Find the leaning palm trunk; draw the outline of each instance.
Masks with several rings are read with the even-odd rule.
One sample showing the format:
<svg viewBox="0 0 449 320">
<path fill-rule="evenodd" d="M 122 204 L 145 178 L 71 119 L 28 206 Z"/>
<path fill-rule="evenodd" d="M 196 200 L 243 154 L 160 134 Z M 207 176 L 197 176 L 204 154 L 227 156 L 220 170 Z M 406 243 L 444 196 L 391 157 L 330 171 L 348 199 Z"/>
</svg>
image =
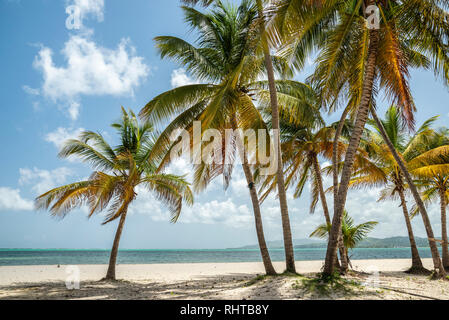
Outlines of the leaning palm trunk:
<svg viewBox="0 0 449 320">
<path fill-rule="evenodd" d="M 277 167 L 277 186 L 279 198 L 281 214 L 285 253 L 286 259 L 286 270 L 289 272 L 296 273 L 292 238 L 290 222 L 288 210 L 286 191 L 283 173 L 282 153 L 281 151 L 279 135 L 275 135 L 276 141 L 275 140 Z M 277 95 L 273 66 L 268 45 L 265 41 L 267 40 L 263 38 L 262 42 L 264 53 L 265 64 L 267 71 L 268 80 L 272 113 L 272 126 L 273 130 L 278 131 L 280 126 L 279 121 L 279 115 Z M 261 0 L 257 1 L 260 23 L 260 33 L 262 36 L 265 32 L 265 28 L 263 10 Z"/>
<path fill-rule="evenodd" d="M 371 108 L 372 115 L 383 138 L 394 158 L 406 180 L 408 184 L 422 217 L 425 227 L 433 260 L 435 270 L 438 270 L 440 276 L 444 276 L 446 275 L 438 250 L 429 218 L 424 204 L 415 185 L 411 176 L 402 159 L 399 155 L 396 150 L 385 131 L 382 122 L 380 121 L 374 108 Z"/>
<path fill-rule="evenodd" d="M 242 165 L 248 186 L 252 203 L 255 221 L 256 232 L 260 251 L 266 274 L 269 275 L 276 275 L 276 272 L 272 264 L 271 260 L 264 235 L 263 224 L 261 216 L 260 204 L 258 196 L 256 189 L 254 185 L 254 179 L 248 161 L 247 155 L 244 149 L 244 145 L 242 140 L 239 134 L 237 132 L 236 137 L 238 141 L 237 145 L 240 146 L 239 154 L 242 161 Z M 236 120 L 234 117 L 233 121 L 233 129 L 236 133 L 237 127 Z"/>
<path fill-rule="evenodd" d="M 338 144 L 344 124 L 348 115 L 350 110 L 348 105 L 343 112 L 335 133 L 333 144 L 332 156 L 333 172 L 333 186 L 334 204 L 334 208 L 337 207 L 338 191 Z M 340 269 L 343 274 L 347 272 L 349 264 L 349 260 L 348 258 L 347 251 L 344 246 L 343 240 L 343 236 L 341 230 L 340 231 L 338 243 L 338 246 L 340 254 L 341 264 Z M 337 263 L 339 258 L 336 258 Z"/>
<path fill-rule="evenodd" d="M 331 220 L 324 189 L 321 171 L 317 156 L 315 153 L 313 156 L 313 165 L 315 173 L 316 180 L 317 186 L 318 184 L 320 199 L 321 201 L 326 222 L 327 225 L 331 225 Z M 343 268 L 339 266 L 338 256 L 335 260 L 335 265 L 338 267 Z M 342 250 L 342 248 L 339 244 L 340 253 L 342 257 L 347 255 L 342 254 L 341 248 Z M 344 247 L 343 248 L 343 252 L 345 252 Z M 343 260 L 342 263 L 343 265 Z M 347 263 L 346 266 L 347 268 Z"/>
<path fill-rule="evenodd" d="M 116 276 L 115 271 L 116 263 L 118 252 L 119 244 L 126 217 L 127 213 L 127 211 L 126 211 L 121 215 L 115 236 L 110 256 L 108 269 L 107 272 L 105 279 L 110 280 L 116 280 Z"/>
<path fill-rule="evenodd" d="M 358 108 L 357 116 L 352 135 L 346 152 L 344 165 L 341 176 L 341 182 L 338 189 L 336 205 L 334 208 L 334 216 L 327 249 L 325 263 L 323 270 L 323 275 L 328 276 L 332 275 L 334 271 L 334 264 L 339 240 L 339 236 L 341 232 L 342 219 L 353 166 L 356 154 L 365 125 L 367 121 L 369 109 L 372 97 L 374 82 L 376 61 L 379 43 L 379 37 L 378 30 L 370 30 L 370 41 L 368 51 L 367 66 L 360 104 Z"/>
<path fill-rule="evenodd" d="M 399 189 L 399 194 L 401 202 L 401 206 L 403 211 L 404 216 L 408 233 L 410 243 L 412 259 L 412 265 L 408 272 L 412 273 L 417 272 L 422 272 L 424 269 L 418 250 L 414 236 L 413 231 L 407 206 L 403 189 Z"/>
<path fill-rule="evenodd" d="M 348 252 L 347 248 L 345 248 L 343 240 L 343 236 L 341 232 L 340 233 L 338 241 L 338 249 L 340 254 L 341 266 L 338 266 L 338 258 L 336 255 L 335 262 L 336 260 L 335 267 L 336 267 L 340 269 L 341 274 L 345 274 L 348 271 L 349 267 L 349 263 Z"/>
<path fill-rule="evenodd" d="M 255 188 L 251 171 L 247 161 L 246 156 L 244 156 L 243 165 L 243 170 L 247 181 L 254 212 L 255 224 L 258 241 L 259 246 L 265 270 L 267 275 L 275 275 L 276 272 L 272 264 L 268 249 L 266 243 L 264 235 L 263 226 L 260 209 L 260 205 L 257 193 Z"/>
<path fill-rule="evenodd" d="M 447 207 L 445 191 L 444 190 L 440 190 L 441 212 L 441 216 L 442 238 L 442 259 L 443 265 L 446 270 L 449 269 L 449 260 L 448 241 L 447 231 L 446 210 L 446 205 Z"/>
<path fill-rule="evenodd" d="M 327 225 L 331 224 L 331 221 L 329 211 L 327 204 L 327 201 L 325 195 L 323 183 L 322 179 L 320 166 L 316 155 L 314 155 L 313 158 L 313 165 L 315 173 L 316 180 L 317 186 L 318 184 L 320 198 L 322 205 L 325 218 L 326 222 Z"/>
</svg>

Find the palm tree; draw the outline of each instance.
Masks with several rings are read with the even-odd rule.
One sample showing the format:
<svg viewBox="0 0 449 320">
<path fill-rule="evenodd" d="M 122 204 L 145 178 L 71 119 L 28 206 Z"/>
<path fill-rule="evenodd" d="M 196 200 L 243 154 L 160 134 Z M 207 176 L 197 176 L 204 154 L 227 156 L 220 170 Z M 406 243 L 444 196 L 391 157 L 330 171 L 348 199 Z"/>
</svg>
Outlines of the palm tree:
<svg viewBox="0 0 449 320">
<path fill-rule="evenodd" d="M 378 87 L 397 104 L 410 127 L 414 124 L 413 114 L 415 108 L 409 87 L 409 69 L 415 67 L 431 69 L 447 83 L 449 72 L 449 50 L 446 44 L 449 27 L 445 3 L 422 0 L 405 1 L 393 0 L 350 0 L 318 1 L 280 0 L 277 4 L 277 18 L 274 19 L 276 27 L 272 38 L 282 34 L 281 40 L 291 45 L 284 50 L 290 56 L 295 66 L 301 67 L 308 52 L 314 49 L 319 49 L 317 69 L 311 79 L 315 86 L 321 89 L 321 96 L 331 111 L 344 101 L 347 106 L 341 118 L 342 122 L 349 113 L 355 119 L 354 128 L 345 157 L 340 183 L 334 177 L 334 215 L 323 274 L 328 275 L 333 274 L 333 264 L 336 253 L 339 233 L 353 166 L 358 147 L 370 112 L 378 123 L 374 108 Z M 386 141 L 406 180 L 419 207 L 428 236 L 435 268 L 444 276 L 444 272 L 435 242 L 427 212 L 409 174 L 392 144 Z M 370 13 L 366 10 L 375 4 L 381 17 L 378 28 L 367 23 Z M 382 134 L 383 139 L 388 139 L 387 135 Z"/>
<path fill-rule="evenodd" d="M 190 7 L 183 7 L 186 20 L 192 28 L 198 30 L 199 34 L 196 46 L 176 37 L 164 36 L 154 38 L 161 56 L 170 58 L 181 63 L 193 76 L 203 83 L 179 87 L 161 94 L 153 99 L 140 112 L 142 118 L 157 123 L 172 120 L 154 145 L 157 150 L 168 150 L 174 146 L 171 138 L 176 129 L 184 128 L 192 133 L 195 121 L 201 121 L 201 133 L 212 128 L 224 133 L 227 129 L 258 130 L 267 128 L 262 116 L 252 101 L 255 96 L 264 97 L 268 95 L 266 81 L 258 81 L 259 77 L 265 73 L 264 57 L 257 49 L 260 38 L 256 22 L 257 10 L 250 0 L 245 0 L 237 7 L 218 1 L 209 13 L 202 13 Z M 204 189 L 211 180 L 218 176 L 223 175 L 225 189 L 228 185 L 232 172 L 236 146 L 246 144 L 237 134 L 228 141 L 222 141 L 222 150 L 229 151 L 228 164 L 222 165 L 214 163 L 210 164 L 202 163 L 195 168 L 194 184 L 197 191 Z M 274 273 L 264 237 L 259 202 L 254 180 L 254 173 L 250 165 L 250 154 L 239 152 L 243 168 L 248 185 L 254 211 L 258 241 L 266 271 L 269 275 Z M 280 74 L 288 75 L 288 67 L 281 58 L 273 57 L 276 68 Z M 277 81 L 277 86 L 285 88 L 298 88 L 297 84 L 289 80 Z M 292 108 L 287 97 L 278 99 L 286 102 L 281 108 Z M 168 157 L 163 163 L 168 163 Z M 252 154 L 256 150 L 249 150 Z"/>
<path fill-rule="evenodd" d="M 437 133 L 429 140 L 427 144 L 421 146 L 422 153 L 418 155 L 409 162 L 411 174 L 418 179 L 416 183 L 418 187 L 422 190 L 423 200 L 427 204 L 439 198 L 441 211 L 442 257 L 443 265 L 447 271 L 449 268 L 449 257 L 447 229 L 446 208 L 449 203 L 449 138 L 447 128 Z M 414 212 L 418 212 L 415 207 Z"/>
<path fill-rule="evenodd" d="M 297 114 L 292 110 L 280 113 L 281 136 L 281 144 L 283 152 L 283 162 L 285 166 L 284 173 L 286 177 L 285 183 L 288 188 L 296 183 L 294 197 L 299 198 L 302 194 L 307 181 L 310 181 L 312 188 L 312 199 L 309 213 L 313 213 L 320 199 L 326 223 L 331 225 L 331 219 L 326 199 L 321 167 L 319 161 L 320 156 L 330 159 L 333 149 L 333 136 L 335 132 L 335 124 L 327 127 L 321 116 L 319 110 L 319 105 L 316 93 L 310 86 L 304 85 L 305 91 L 300 94 L 296 92 L 283 92 L 281 87 L 277 89 L 278 93 L 289 96 L 292 100 L 296 99 L 299 104 L 304 104 L 303 108 L 308 114 Z M 262 201 L 276 188 L 276 176 L 267 176 L 261 187 Z M 343 247 L 343 243 L 341 243 L 340 252 L 342 263 L 341 269 L 346 271 L 347 265 L 346 252 Z M 345 148 L 344 142 L 340 142 L 337 146 L 340 155 Z M 269 102 L 264 104 L 262 102 L 261 107 L 266 109 L 271 106 Z M 313 118 L 305 121 L 308 124 L 302 124 L 305 118 Z"/>
<path fill-rule="evenodd" d="M 284 242 L 287 266 L 287 271 L 294 273 L 296 273 L 296 270 L 294 260 L 293 247 L 286 192 L 286 188 L 283 174 L 282 151 L 279 135 L 275 136 L 277 167 L 276 177 L 278 194 L 280 205 Z M 262 0 L 256 0 L 257 4 L 259 20 L 261 40 L 268 80 L 270 96 L 270 101 L 272 117 L 272 127 L 279 132 L 280 128 L 279 109 L 274 73 L 273 62 L 270 53 L 270 47 L 266 37 L 266 19 L 263 10 Z"/>
<path fill-rule="evenodd" d="M 296 272 L 294 257 L 293 246 L 286 191 L 283 173 L 282 154 L 282 149 L 279 136 L 275 136 L 275 146 L 277 165 L 276 180 L 280 205 L 286 260 L 286 265 L 287 271 L 294 273 Z M 264 13 L 263 0 L 256 0 L 256 6 L 257 6 L 260 42 L 259 43 L 263 53 L 264 62 L 268 79 L 268 84 L 270 96 L 270 103 L 272 115 L 272 128 L 279 131 L 279 107 L 277 93 L 276 89 L 275 70 L 272 57 L 270 54 L 270 45 L 266 38 L 266 17 Z M 208 6 L 214 3 L 220 5 L 222 1 L 216 0 L 181 0 L 185 3 L 190 4 L 195 4 L 200 3 L 204 6 Z"/>
<path fill-rule="evenodd" d="M 354 249 L 362 241 L 366 238 L 369 232 L 371 232 L 378 223 L 374 221 L 370 221 L 356 225 L 355 225 L 354 221 L 348 214 L 345 209 L 342 224 L 342 234 L 344 245 L 346 251 L 346 255 L 349 256 L 348 251 L 350 249 Z M 331 228 L 331 224 L 322 224 L 315 229 L 310 235 L 309 237 L 315 237 L 323 239 L 328 238 Z"/>
<path fill-rule="evenodd" d="M 36 209 L 49 209 L 53 216 L 63 217 L 69 212 L 84 205 L 89 207 L 89 217 L 106 209 L 108 211 L 103 224 L 107 224 L 119 218 L 119 221 L 110 256 L 109 265 L 105 279 L 115 280 L 115 268 L 119 244 L 129 206 L 137 196 L 136 187 L 141 185 L 153 193 L 155 197 L 164 203 L 171 212 L 171 222 L 176 222 L 181 212 L 183 200 L 190 206 L 193 202 L 193 195 L 188 184 L 183 177 L 170 174 L 155 172 L 159 164 L 148 160 L 153 151 L 154 136 L 151 123 L 140 124 L 132 111 L 126 112 L 122 107 L 122 117 L 120 121 L 111 125 L 119 134 L 121 140 L 119 145 L 111 147 L 100 133 L 85 131 L 80 134 L 79 139 L 68 140 L 60 151 L 59 156 L 64 158 L 74 156 L 91 165 L 95 170 L 87 180 L 81 181 L 55 188 L 36 198 Z"/>
<path fill-rule="evenodd" d="M 371 187 L 384 187 L 378 201 L 383 201 L 389 199 L 396 200 L 399 198 L 407 228 L 410 243 L 412 259 L 412 265 L 408 272 L 413 273 L 421 273 L 426 271 L 421 261 L 414 236 L 405 194 L 408 186 L 398 165 L 385 143 L 380 133 L 380 130 L 375 121 L 369 121 L 376 131 L 376 133 L 369 132 L 368 137 L 361 142 L 368 154 L 367 161 L 363 163 L 359 166 L 355 165 L 353 177 L 350 183 L 350 188 Z M 415 155 L 417 145 L 427 142 L 434 133 L 430 126 L 436 121 L 437 117 L 433 117 L 424 122 L 423 124 L 412 136 L 408 136 L 397 107 L 393 105 L 388 110 L 382 124 L 390 140 L 401 157 L 406 162 L 410 161 Z"/>
</svg>

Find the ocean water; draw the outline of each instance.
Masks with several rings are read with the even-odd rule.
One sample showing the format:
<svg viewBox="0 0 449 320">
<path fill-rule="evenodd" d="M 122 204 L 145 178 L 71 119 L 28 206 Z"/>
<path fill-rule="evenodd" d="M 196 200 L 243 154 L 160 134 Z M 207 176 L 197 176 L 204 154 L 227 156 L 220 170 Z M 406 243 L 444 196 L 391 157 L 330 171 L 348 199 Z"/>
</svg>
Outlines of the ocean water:
<svg viewBox="0 0 449 320">
<path fill-rule="evenodd" d="M 256 262 L 261 260 L 260 252 L 256 249 L 225 249 L 221 250 L 120 250 L 118 256 L 118 264 L 190 263 L 223 262 Z M 109 257 L 109 250 L 57 250 L 13 249 L 0 249 L 0 266 L 35 265 L 50 265 L 97 264 L 107 264 Z M 410 248 L 356 248 L 350 254 L 352 260 L 361 259 L 388 259 L 411 258 Z M 316 260 L 322 260 L 325 258 L 326 248 L 321 249 L 295 249 L 295 258 L 297 261 Z M 273 261 L 284 261 L 284 249 L 272 249 L 270 254 Z M 431 253 L 429 248 L 418 248 L 422 258 L 431 258 Z"/>
</svg>

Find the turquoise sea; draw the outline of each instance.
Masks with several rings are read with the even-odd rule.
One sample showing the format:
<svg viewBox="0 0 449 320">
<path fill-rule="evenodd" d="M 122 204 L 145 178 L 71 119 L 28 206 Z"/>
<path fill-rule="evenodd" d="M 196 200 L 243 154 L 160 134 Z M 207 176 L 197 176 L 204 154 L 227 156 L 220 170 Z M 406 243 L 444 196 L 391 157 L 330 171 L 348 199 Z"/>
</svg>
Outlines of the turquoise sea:
<svg viewBox="0 0 449 320">
<path fill-rule="evenodd" d="M 256 249 L 223 249 L 221 250 L 123 250 L 119 251 L 118 260 L 118 264 L 145 264 L 168 263 L 195 263 L 218 262 L 249 262 L 260 261 L 260 252 Z M 45 250 L 39 249 L 0 249 L 0 266 L 35 265 L 55 265 L 59 264 L 63 265 L 80 264 L 108 264 L 109 250 L 66 250 L 62 249 L 58 250 L 50 249 Z M 411 258 L 410 248 L 359 248 L 352 251 L 351 255 L 351 259 L 388 259 Z M 313 249 L 295 249 L 295 258 L 297 261 L 314 260 L 324 260 L 326 249 Z M 271 249 L 270 253 L 273 261 L 280 261 L 284 260 L 284 253 L 283 249 Z M 429 248 L 419 248 L 421 258 L 431 258 L 431 253 Z"/>
</svg>

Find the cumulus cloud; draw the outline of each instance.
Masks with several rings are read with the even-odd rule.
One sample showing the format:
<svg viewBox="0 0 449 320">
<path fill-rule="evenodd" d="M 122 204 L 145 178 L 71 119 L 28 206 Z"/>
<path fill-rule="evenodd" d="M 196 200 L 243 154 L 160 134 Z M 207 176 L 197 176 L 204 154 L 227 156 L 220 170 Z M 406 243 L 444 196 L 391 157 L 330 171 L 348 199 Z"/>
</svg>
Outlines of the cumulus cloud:
<svg viewBox="0 0 449 320">
<path fill-rule="evenodd" d="M 78 8 L 80 16 L 80 23 L 82 24 L 83 20 L 91 16 L 96 17 L 98 22 L 102 22 L 104 19 L 104 0 L 66 0 L 67 6 L 75 6 Z"/>
<path fill-rule="evenodd" d="M 186 70 L 182 68 L 179 69 L 176 69 L 172 72 L 171 77 L 171 86 L 174 88 L 187 85 L 193 84 L 196 82 L 186 74 Z"/>
<path fill-rule="evenodd" d="M 240 166 L 236 166 L 233 175 L 228 191 L 223 191 L 221 178 L 216 178 L 206 190 L 195 197 L 196 202 L 193 207 L 184 207 L 178 223 L 185 224 L 219 224 L 252 232 L 254 228 L 254 218 L 246 181 Z M 397 201 L 377 202 L 380 189 L 349 190 L 346 207 L 356 224 L 372 220 L 380 222 L 370 235 L 376 237 L 407 236 L 407 232 L 402 211 Z M 306 189 L 301 199 L 294 199 L 292 188 L 287 191 L 292 231 L 294 238 L 307 238 L 314 229 L 325 221 L 321 204 L 317 205 L 315 214 L 309 215 L 310 194 Z M 273 192 L 262 204 L 261 211 L 267 239 L 272 240 L 278 240 L 282 238 L 281 216 L 279 206 L 279 200 Z M 169 221 L 169 214 L 167 209 L 142 187 L 137 191 L 138 197 L 129 210 L 136 214 L 145 214 L 155 221 Z M 189 173 L 188 180 L 192 176 L 189 164 L 184 160 L 178 159 L 172 163 L 167 171 L 178 174 Z M 435 234 L 440 234 L 439 213 L 437 204 L 429 207 L 429 214 L 432 221 Z M 416 236 L 425 236 L 425 231 L 420 217 L 419 216 L 412 221 Z M 331 214 L 333 213 L 333 200 L 330 193 L 327 200 Z M 324 177 L 325 189 L 333 183 L 331 177 Z M 408 202 L 409 208 L 415 202 L 410 198 Z"/>
<path fill-rule="evenodd" d="M 38 194 L 42 194 L 62 184 L 66 183 L 67 177 L 73 175 L 73 171 L 68 168 L 64 167 L 60 167 L 53 170 L 46 170 L 35 168 L 31 169 L 27 168 L 20 168 L 19 170 L 20 174 L 19 183 L 22 186 L 26 185 L 30 185 L 32 190 Z"/>
<path fill-rule="evenodd" d="M 130 45 L 128 39 L 122 39 L 116 49 L 110 49 L 99 46 L 93 41 L 84 37 L 73 35 L 65 44 L 62 54 L 66 62 L 66 66 L 57 66 L 53 59 L 53 51 L 47 47 L 42 47 L 35 59 L 33 66 L 43 74 L 42 94 L 56 103 L 63 103 L 71 118 L 75 120 L 79 114 L 80 105 L 79 100 L 82 95 L 95 96 L 108 95 L 117 96 L 134 94 L 134 89 L 139 86 L 149 73 L 149 67 L 144 63 L 144 59 L 136 55 L 135 48 Z"/>
<path fill-rule="evenodd" d="M 234 227 L 247 227 L 252 220 L 252 213 L 246 205 L 236 203 L 231 198 L 221 201 L 217 200 L 205 201 L 198 201 L 191 207 L 184 206 L 179 219 L 177 223 L 184 223 L 188 224 L 192 223 L 209 224 L 223 224 Z M 151 193 L 142 187 L 138 187 L 137 191 L 138 195 L 137 199 L 130 205 L 130 213 L 146 214 L 150 216 L 153 221 L 169 221 L 170 217 L 169 212 L 163 204 L 155 199 Z"/>
<path fill-rule="evenodd" d="M 76 129 L 59 127 L 56 130 L 49 133 L 45 136 L 45 141 L 49 142 L 54 144 L 56 148 L 60 149 L 65 141 L 71 139 L 76 139 L 83 130 L 84 132 L 84 128 L 78 128 Z"/>
<path fill-rule="evenodd" d="M 33 201 L 26 199 L 22 198 L 20 194 L 20 190 L 16 189 L 12 189 L 8 187 L 0 187 L 0 211 L 28 211 L 33 210 Z"/>
</svg>

